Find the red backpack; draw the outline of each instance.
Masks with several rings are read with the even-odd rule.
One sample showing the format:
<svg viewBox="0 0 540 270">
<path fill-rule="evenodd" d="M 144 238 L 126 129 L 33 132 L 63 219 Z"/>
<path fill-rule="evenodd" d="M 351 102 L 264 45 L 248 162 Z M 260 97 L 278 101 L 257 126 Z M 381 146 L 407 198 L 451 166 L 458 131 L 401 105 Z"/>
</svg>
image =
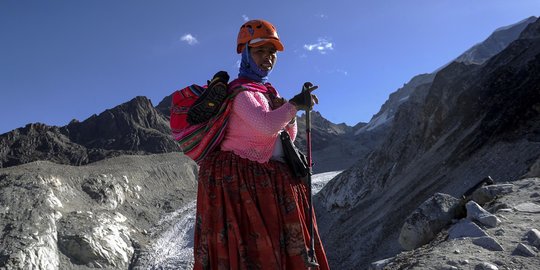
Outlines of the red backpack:
<svg viewBox="0 0 540 270">
<path fill-rule="evenodd" d="M 200 86 L 195 84 L 176 91 L 173 94 L 170 112 L 170 126 L 174 139 L 180 143 L 180 147 L 184 153 L 198 163 L 199 163 L 220 144 L 223 138 L 232 106 L 230 106 L 233 99 L 237 94 L 246 89 L 238 88 L 232 91 L 229 87 L 227 96 L 220 106 L 216 114 L 211 117 L 208 121 L 198 124 L 190 125 L 186 119 L 190 108 L 206 89 L 206 86 Z"/>
<path fill-rule="evenodd" d="M 201 86 L 193 84 L 193 85 L 184 88 L 184 89 L 175 91 L 172 96 L 172 102 L 170 112 L 170 126 L 173 133 L 178 133 L 188 127 L 187 116 L 189 109 L 195 102 L 202 93 L 206 90 L 206 86 L 201 87 Z"/>
</svg>

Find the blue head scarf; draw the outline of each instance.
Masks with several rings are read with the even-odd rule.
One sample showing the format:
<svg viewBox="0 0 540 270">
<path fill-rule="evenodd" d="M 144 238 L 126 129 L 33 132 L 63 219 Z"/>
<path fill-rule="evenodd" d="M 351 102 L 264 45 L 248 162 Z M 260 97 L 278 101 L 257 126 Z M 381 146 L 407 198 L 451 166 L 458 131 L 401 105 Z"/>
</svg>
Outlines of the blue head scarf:
<svg viewBox="0 0 540 270">
<path fill-rule="evenodd" d="M 260 69 L 257 65 L 252 58 L 250 54 L 249 46 L 245 46 L 242 52 L 242 56 L 239 71 L 239 77 L 245 77 L 261 83 L 266 83 L 268 79 L 268 76 L 271 70 L 265 71 Z"/>
</svg>

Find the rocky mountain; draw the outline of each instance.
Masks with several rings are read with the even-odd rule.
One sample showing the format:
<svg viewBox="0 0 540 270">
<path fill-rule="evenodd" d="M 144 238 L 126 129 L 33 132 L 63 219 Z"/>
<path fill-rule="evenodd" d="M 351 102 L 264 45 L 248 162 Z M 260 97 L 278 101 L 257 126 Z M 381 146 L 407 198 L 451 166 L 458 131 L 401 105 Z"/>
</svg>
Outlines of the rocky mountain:
<svg viewBox="0 0 540 270">
<path fill-rule="evenodd" d="M 354 136 L 354 128 L 343 123 L 339 124 L 335 124 L 327 120 L 318 111 L 312 111 L 311 116 L 312 157 L 314 164 L 313 169 L 314 173 L 318 173 L 343 170 L 351 166 L 363 152 L 367 151 L 365 146 L 358 143 Z M 304 153 L 307 153 L 306 130 L 306 115 L 304 114 L 297 118 L 298 134 L 295 143 Z M 366 123 L 358 123 L 361 125 Z"/>
<path fill-rule="evenodd" d="M 515 24 L 499 28 L 491 35 L 487 39 L 471 48 L 455 59 L 454 61 L 470 64 L 482 64 L 494 55 L 496 55 L 508 46 L 512 41 L 516 40 L 527 25 L 537 20 L 538 17 L 532 16 Z"/>
<path fill-rule="evenodd" d="M 152 237 L 154 228 L 165 215 L 183 207 L 186 203 L 195 200 L 197 165 L 181 153 L 169 153 L 165 154 L 138 156 L 134 155 L 117 157 L 82 166 L 61 165 L 46 161 L 39 161 L 0 170 L 0 254 L 0 269 L 128 269 L 136 265 L 139 256 L 145 252 Z"/>
<path fill-rule="evenodd" d="M 421 84 L 422 91 L 413 91 L 396 109 L 392 123 L 382 143 L 366 157 L 361 157 L 357 163 L 327 184 L 315 198 L 320 230 L 329 253 L 331 267 L 335 269 L 365 269 L 371 262 L 396 255 L 401 249 L 397 241 L 400 229 L 407 215 L 434 193 L 443 192 L 458 198 L 467 190 L 487 175 L 491 175 L 497 181 L 510 181 L 518 179 L 530 169 L 540 157 L 540 21 L 536 21 L 525 28 L 518 38 L 499 53 L 480 65 L 460 62 L 453 62 L 436 73 L 431 83 Z"/>
<path fill-rule="evenodd" d="M 421 74 L 414 77 L 402 87 L 391 94 L 386 102 L 381 107 L 378 113 L 373 116 L 369 123 L 357 131 L 357 134 L 368 132 L 376 132 L 381 133 L 376 138 L 384 137 L 384 130 L 388 130 L 388 126 L 392 124 L 395 115 L 400 105 L 410 98 L 412 93 L 417 91 L 422 92 L 429 88 L 438 70 L 443 69 L 446 65 L 436 71 L 431 73 Z M 526 26 L 535 21 L 537 17 L 532 16 L 515 24 L 497 29 L 485 40 L 475 45 L 452 61 L 468 64 L 482 64 L 489 59 L 499 53 L 512 42 L 517 39 Z"/>
<path fill-rule="evenodd" d="M 177 145 L 171 138 L 168 120 L 152 106 L 151 101 L 144 97 L 136 97 L 130 101 L 103 112 L 98 115 L 94 115 L 81 122 L 74 120 L 66 126 L 60 127 L 48 126 L 44 124 L 31 124 L 4 134 L 0 135 L 0 167 L 7 167 L 39 160 L 47 160 L 61 164 L 80 165 L 115 156 L 130 154 L 162 153 L 180 151 Z"/>
</svg>

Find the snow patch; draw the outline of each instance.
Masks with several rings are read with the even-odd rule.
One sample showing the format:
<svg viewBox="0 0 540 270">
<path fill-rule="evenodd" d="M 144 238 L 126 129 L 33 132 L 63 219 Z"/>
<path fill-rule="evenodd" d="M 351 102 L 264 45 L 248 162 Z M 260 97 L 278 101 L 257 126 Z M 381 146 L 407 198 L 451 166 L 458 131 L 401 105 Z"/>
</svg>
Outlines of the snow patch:
<svg viewBox="0 0 540 270">
<path fill-rule="evenodd" d="M 318 193 L 329 181 L 342 172 L 343 171 L 330 171 L 332 172 L 327 172 L 313 175 L 312 178 L 312 194 L 314 195 Z"/>
<path fill-rule="evenodd" d="M 388 117 L 388 111 L 384 111 L 383 113 L 375 118 L 374 118 L 365 126 L 355 132 L 355 135 L 357 135 L 365 131 L 370 131 L 386 123 L 394 117 Z"/>
</svg>

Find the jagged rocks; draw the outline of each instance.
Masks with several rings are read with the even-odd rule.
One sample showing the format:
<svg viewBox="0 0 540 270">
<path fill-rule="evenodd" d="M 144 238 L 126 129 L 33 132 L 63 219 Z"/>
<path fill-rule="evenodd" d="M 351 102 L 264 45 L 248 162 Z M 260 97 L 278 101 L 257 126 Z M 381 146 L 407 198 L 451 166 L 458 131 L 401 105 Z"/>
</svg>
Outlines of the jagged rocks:
<svg viewBox="0 0 540 270">
<path fill-rule="evenodd" d="M 432 240 L 441 229 L 448 225 L 457 214 L 459 210 L 460 201 L 458 199 L 446 194 L 438 193 L 426 201 L 407 218 L 401 230 L 399 237 L 399 244 L 406 250 L 410 250 L 420 246 Z"/>
</svg>

